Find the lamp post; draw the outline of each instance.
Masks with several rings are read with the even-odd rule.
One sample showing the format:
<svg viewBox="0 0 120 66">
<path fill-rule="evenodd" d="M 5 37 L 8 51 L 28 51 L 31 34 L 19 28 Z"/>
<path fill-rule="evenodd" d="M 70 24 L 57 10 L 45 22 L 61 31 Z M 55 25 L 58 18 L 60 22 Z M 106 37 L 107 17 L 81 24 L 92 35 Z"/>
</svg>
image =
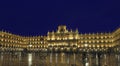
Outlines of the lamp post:
<svg viewBox="0 0 120 66">
<path fill-rule="evenodd" d="M 88 54 L 87 56 L 88 51 L 83 51 L 83 55 L 82 58 L 83 62 L 83 66 L 89 66 L 88 57 L 87 58 Z M 84 47 L 85 50 L 88 46 L 88 44 L 84 44 L 85 49 Z"/>
<path fill-rule="evenodd" d="M 31 49 L 32 45 L 30 43 L 29 48 L 29 52 Z"/>
</svg>

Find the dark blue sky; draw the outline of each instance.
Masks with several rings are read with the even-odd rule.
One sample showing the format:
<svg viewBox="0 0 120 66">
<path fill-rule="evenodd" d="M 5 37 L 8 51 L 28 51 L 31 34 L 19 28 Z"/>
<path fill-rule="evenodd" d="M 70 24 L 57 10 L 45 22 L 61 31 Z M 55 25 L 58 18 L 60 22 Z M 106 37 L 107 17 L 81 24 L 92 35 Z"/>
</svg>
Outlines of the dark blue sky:
<svg viewBox="0 0 120 66">
<path fill-rule="evenodd" d="M 2 30 L 2 29 L 15 34 L 28 35 L 26 36 L 33 35 L 46 35 L 48 31 L 56 30 L 58 25 L 68 25 L 66 26 L 70 29 L 76 30 L 74 29 L 78 28 L 79 32 L 85 33 L 94 32 L 106 32 L 112 31 L 117 28 L 120 27 L 120 5 L 118 1 L 112 0 L 81 0 L 77 1 L 73 0 L 52 0 L 37 0 L 39 1 L 31 0 L 23 0 L 25 1 L 19 0 L 21 1 L 15 0 L 2 0 L 4 1 L 0 1 L 0 30 Z"/>
</svg>

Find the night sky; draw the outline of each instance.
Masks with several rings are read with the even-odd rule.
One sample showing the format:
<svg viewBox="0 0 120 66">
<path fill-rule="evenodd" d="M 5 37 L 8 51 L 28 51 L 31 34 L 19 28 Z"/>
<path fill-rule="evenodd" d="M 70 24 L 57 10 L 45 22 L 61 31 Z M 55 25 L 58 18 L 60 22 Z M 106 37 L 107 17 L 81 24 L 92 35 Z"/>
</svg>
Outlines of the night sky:
<svg viewBox="0 0 120 66">
<path fill-rule="evenodd" d="M 100 32 L 109 32 L 113 31 L 119 27 L 120 27 L 120 2 L 118 2 L 114 0 L 81 0 L 77 1 L 73 0 L 37 0 L 39 1 L 31 0 L 23 0 L 25 1 L 19 0 L 2 0 L 4 1 L 0 1 L 0 30 L 2 30 L 15 34 L 26 36 L 46 35 L 48 31 L 57 30 L 57 26 L 60 25 L 66 25 L 68 29 L 73 29 L 74 31 L 77 27 L 79 31 L 79 33 Z"/>
</svg>

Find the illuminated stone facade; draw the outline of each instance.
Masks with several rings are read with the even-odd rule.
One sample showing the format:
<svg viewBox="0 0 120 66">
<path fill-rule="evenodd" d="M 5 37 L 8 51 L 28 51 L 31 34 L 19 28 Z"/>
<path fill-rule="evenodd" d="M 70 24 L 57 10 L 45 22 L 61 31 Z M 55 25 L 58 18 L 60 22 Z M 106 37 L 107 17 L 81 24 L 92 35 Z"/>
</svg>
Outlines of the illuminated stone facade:
<svg viewBox="0 0 120 66">
<path fill-rule="evenodd" d="M 120 43 L 120 28 L 119 28 L 113 32 L 109 33 L 95 33 L 83 34 L 79 33 L 77 29 L 75 31 L 71 30 L 68 30 L 65 25 L 61 25 L 60 27 L 59 25 L 57 31 L 48 32 L 47 36 L 39 36 L 27 37 L 16 35 L 2 31 L 0 33 L 0 47 L 1 51 L 24 51 L 22 50 L 31 51 L 41 51 L 58 52 L 62 52 L 60 51 L 67 52 L 91 52 L 95 51 L 93 52 L 100 51 L 108 51 L 109 49 L 113 49 L 113 51 L 119 51 L 120 47 L 119 49 Z"/>
</svg>

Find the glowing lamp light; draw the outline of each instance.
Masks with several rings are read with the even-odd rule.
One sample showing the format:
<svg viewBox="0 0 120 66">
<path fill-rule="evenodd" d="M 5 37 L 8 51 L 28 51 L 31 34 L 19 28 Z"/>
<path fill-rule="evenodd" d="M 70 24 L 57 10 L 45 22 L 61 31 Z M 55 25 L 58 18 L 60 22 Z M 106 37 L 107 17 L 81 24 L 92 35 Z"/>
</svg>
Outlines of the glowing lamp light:
<svg viewBox="0 0 120 66">
<path fill-rule="evenodd" d="M 31 66 L 32 64 L 32 54 L 28 54 L 28 66 Z"/>
<path fill-rule="evenodd" d="M 29 45 L 29 47 L 32 47 L 32 45 Z"/>
<path fill-rule="evenodd" d="M 86 47 L 89 45 L 87 44 L 83 45 Z"/>
<path fill-rule="evenodd" d="M 88 61 L 86 64 L 85 62 L 85 66 L 89 66 L 89 65 Z"/>
</svg>

